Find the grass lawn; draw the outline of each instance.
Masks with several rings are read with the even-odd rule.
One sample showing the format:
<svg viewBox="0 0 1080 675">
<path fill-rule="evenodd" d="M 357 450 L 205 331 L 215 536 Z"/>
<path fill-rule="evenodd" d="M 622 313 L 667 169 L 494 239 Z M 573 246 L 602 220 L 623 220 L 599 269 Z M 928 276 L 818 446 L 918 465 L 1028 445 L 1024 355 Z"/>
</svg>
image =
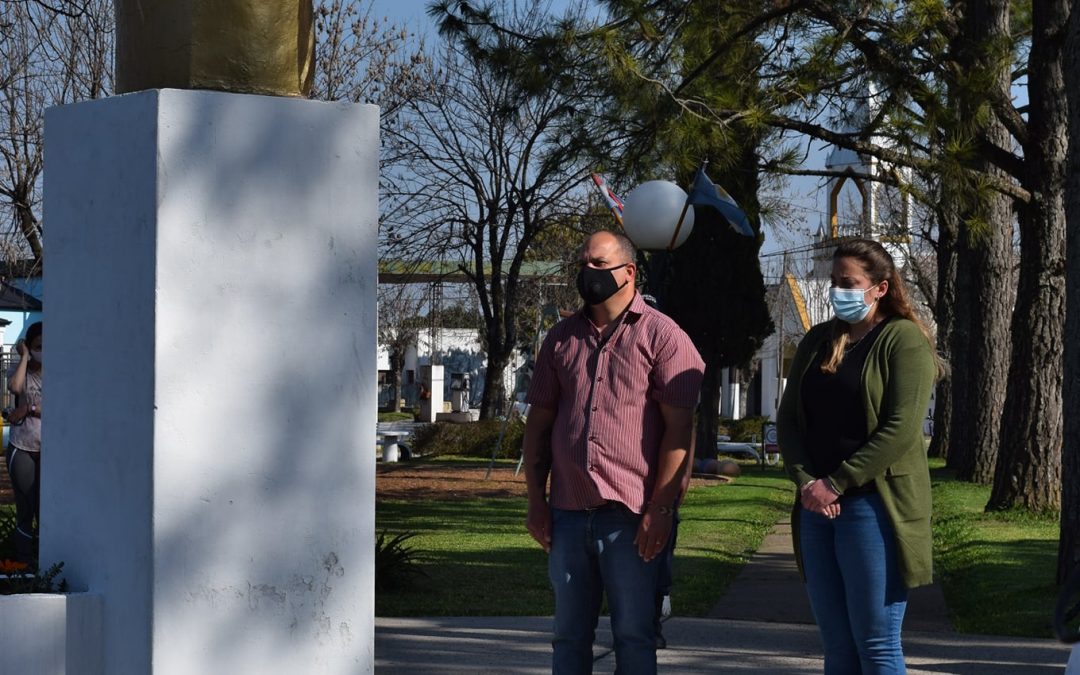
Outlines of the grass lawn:
<svg viewBox="0 0 1080 675">
<path fill-rule="evenodd" d="M 376 593 L 376 615 L 380 616 L 471 615 L 550 615 L 554 608 L 546 568 L 546 556 L 524 530 L 525 498 L 442 501 L 379 501 L 376 513 L 377 528 L 395 534 L 408 531 L 418 535 L 407 542 L 423 555 L 422 568 L 426 574 L 411 589 Z M 790 484 L 777 469 L 763 470 L 744 465 L 744 474 L 733 484 L 694 485 L 683 508 L 675 566 L 675 590 L 680 616 L 703 616 L 715 604 L 774 523 L 788 512 L 792 497 Z"/>
<path fill-rule="evenodd" d="M 1017 512 L 984 513 L 991 487 L 959 482 L 937 461 L 932 466 L 934 510 L 935 569 L 956 627 L 960 632 L 1052 638 L 1051 619 L 1058 591 L 1055 575 L 1059 527 L 1057 515 L 1038 516 Z"/>
</svg>

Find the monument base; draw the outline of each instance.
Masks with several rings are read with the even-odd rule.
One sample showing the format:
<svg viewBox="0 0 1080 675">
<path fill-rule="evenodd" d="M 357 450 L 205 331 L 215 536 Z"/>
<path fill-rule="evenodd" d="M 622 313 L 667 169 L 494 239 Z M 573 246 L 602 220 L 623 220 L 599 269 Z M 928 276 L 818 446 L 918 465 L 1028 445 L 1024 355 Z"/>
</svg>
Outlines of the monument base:
<svg viewBox="0 0 1080 675">
<path fill-rule="evenodd" d="M 375 422 L 378 109 L 367 106 L 199 91 L 157 90 L 51 109 L 46 117 L 45 211 L 49 220 L 49 268 L 45 275 L 50 408 L 58 412 L 47 422 L 42 455 L 42 564 L 63 561 L 70 585 L 103 594 L 103 660 L 111 673 L 350 674 L 373 671 L 374 458 L 369 448 Z"/>
</svg>

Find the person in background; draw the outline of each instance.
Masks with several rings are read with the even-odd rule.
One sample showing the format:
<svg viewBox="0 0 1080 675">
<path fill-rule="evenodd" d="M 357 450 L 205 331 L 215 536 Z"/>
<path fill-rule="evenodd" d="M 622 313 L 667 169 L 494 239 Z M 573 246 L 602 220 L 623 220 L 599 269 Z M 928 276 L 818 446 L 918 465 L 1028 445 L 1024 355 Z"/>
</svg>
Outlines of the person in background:
<svg viewBox="0 0 1080 675">
<path fill-rule="evenodd" d="M 541 346 L 526 401 L 531 405 L 525 428 L 524 453 L 528 494 L 527 529 L 549 555 L 549 578 L 554 589 L 555 610 L 552 671 L 560 674 L 591 673 L 595 632 L 603 596 L 607 597 L 615 645 L 616 669 L 622 675 L 656 673 L 655 597 L 660 557 L 668 543 L 691 440 L 692 422 L 703 374 L 703 363 L 688 336 L 669 318 L 647 306 L 635 287 L 635 248 L 624 235 L 600 231 L 587 238 L 580 252 L 577 286 L 586 307 L 553 327 Z"/>
<path fill-rule="evenodd" d="M 42 389 L 42 322 L 35 322 L 28 327 L 24 339 L 17 342 L 15 346 L 19 359 L 8 374 L 8 388 L 17 398 L 17 405 L 9 412 L 8 419 L 11 425 L 6 456 L 6 464 L 15 494 L 16 516 L 15 542 L 16 556 L 20 562 L 36 564 L 38 523 L 40 508 L 40 468 Z"/>
<path fill-rule="evenodd" d="M 668 546 L 660 557 L 660 569 L 658 573 L 658 582 L 655 600 L 655 611 L 654 622 L 656 633 L 656 643 L 657 649 L 666 649 L 667 642 L 662 629 L 663 619 L 670 616 L 672 611 L 671 598 L 671 593 L 673 585 L 674 559 L 674 554 L 677 544 L 679 523 L 681 522 L 680 509 L 685 500 L 694 468 L 696 447 L 696 428 L 692 433 L 690 449 L 680 487 L 680 491 L 674 510 L 672 532 Z"/>
<path fill-rule="evenodd" d="M 909 589 L 932 582 L 931 491 L 922 422 L 940 364 L 928 331 L 910 306 L 901 277 L 889 253 L 877 241 L 853 239 L 842 242 L 833 255 L 831 301 L 836 318 L 811 328 L 796 351 L 778 413 L 779 446 L 788 473 L 798 489 L 792 520 L 795 551 L 824 647 L 824 672 L 828 675 L 906 673 L 900 637 Z"/>
</svg>

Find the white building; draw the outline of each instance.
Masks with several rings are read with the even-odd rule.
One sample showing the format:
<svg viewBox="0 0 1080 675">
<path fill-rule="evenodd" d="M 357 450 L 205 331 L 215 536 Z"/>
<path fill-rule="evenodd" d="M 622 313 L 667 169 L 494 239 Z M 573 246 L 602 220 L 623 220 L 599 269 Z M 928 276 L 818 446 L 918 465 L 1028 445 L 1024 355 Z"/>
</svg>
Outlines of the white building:
<svg viewBox="0 0 1080 675">
<path fill-rule="evenodd" d="M 799 341 L 810 327 L 832 317 L 829 295 L 832 254 L 839 239 L 855 236 L 867 237 L 881 242 L 902 269 L 912 258 L 914 201 L 911 195 L 899 187 L 911 181 L 911 171 L 843 148 L 834 148 L 826 158 L 826 170 L 843 173 L 828 180 L 824 194 L 827 215 L 818 232 L 813 250 L 801 265 L 785 266 L 780 283 L 769 288 L 768 295 L 776 332 L 767 338 L 758 354 L 760 367 L 754 383 L 759 414 L 774 419 L 791 360 Z M 870 84 L 865 112 L 858 114 L 847 130 L 853 132 L 878 112 L 880 101 L 875 88 Z M 886 148 L 890 143 L 888 139 L 873 136 L 870 142 Z"/>
<path fill-rule="evenodd" d="M 451 401 L 451 388 L 468 377 L 468 400 L 472 408 L 479 407 L 483 394 L 486 377 L 486 354 L 483 350 L 478 330 L 474 328 L 439 328 L 433 333 L 426 330 L 419 333 L 415 344 L 407 349 L 401 378 L 402 388 L 400 395 L 407 407 L 416 404 L 420 365 L 442 365 L 444 369 L 444 401 Z M 509 389 L 519 384 L 519 373 L 525 365 L 525 358 L 515 352 L 506 368 L 503 379 Z M 389 355 L 385 346 L 380 345 L 378 351 L 378 368 L 381 376 L 389 373 L 390 365 Z M 385 405 L 391 395 L 388 387 L 380 386 L 380 406 Z M 512 397 L 515 392 L 508 391 L 507 396 Z"/>
</svg>

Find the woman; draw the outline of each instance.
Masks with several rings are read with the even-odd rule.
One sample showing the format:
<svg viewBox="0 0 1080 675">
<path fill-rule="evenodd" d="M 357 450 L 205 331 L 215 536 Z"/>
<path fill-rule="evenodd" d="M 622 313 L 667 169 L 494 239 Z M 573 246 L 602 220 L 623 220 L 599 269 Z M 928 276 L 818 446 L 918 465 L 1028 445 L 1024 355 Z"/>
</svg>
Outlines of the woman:
<svg viewBox="0 0 1080 675">
<path fill-rule="evenodd" d="M 908 589 L 932 582 L 931 491 L 922 427 L 934 379 L 940 368 L 929 333 L 912 309 L 891 256 L 878 242 L 862 239 L 843 241 L 834 254 L 830 296 L 836 318 L 813 327 L 798 345 L 778 414 L 779 442 L 787 471 L 799 490 L 792 521 L 795 549 L 824 647 L 826 674 L 906 673 L 900 639 Z"/>
<path fill-rule="evenodd" d="M 9 374 L 9 390 L 16 395 L 18 404 L 8 417 L 11 424 L 7 454 L 7 467 L 15 493 L 16 513 L 15 548 L 19 561 L 30 563 L 36 562 L 37 523 L 40 509 L 40 465 L 42 386 L 42 322 L 35 322 L 28 327 L 24 339 L 15 344 L 20 360 Z"/>
</svg>

